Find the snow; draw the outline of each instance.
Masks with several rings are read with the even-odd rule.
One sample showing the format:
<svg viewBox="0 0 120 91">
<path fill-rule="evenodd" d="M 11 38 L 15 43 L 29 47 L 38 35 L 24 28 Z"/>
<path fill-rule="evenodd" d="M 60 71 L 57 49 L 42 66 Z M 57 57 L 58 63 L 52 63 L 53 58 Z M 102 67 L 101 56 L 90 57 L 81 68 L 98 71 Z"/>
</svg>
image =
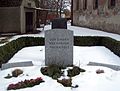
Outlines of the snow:
<svg viewBox="0 0 120 91">
<path fill-rule="evenodd" d="M 45 47 L 43 46 L 33 46 L 31 47 L 26 47 L 17 52 L 9 61 L 9 63 L 15 62 L 32 61 L 34 65 L 35 66 L 27 67 L 17 67 L 4 70 L 1 70 L 0 73 L 0 79 L 1 77 L 0 86 L 0 91 L 7 91 L 6 89 L 9 84 L 12 83 L 16 83 L 22 80 L 22 81 L 26 79 L 34 79 L 38 77 L 42 77 L 45 82 L 35 86 L 31 88 L 28 88 L 16 90 L 17 91 L 34 91 L 32 90 L 39 91 L 61 91 L 108 91 L 120 91 L 120 86 L 119 88 L 120 80 L 120 71 L 115 71 L 109 68 L 100 66 L 87 66 L 87 65 L 89 61 L 100 62 L 104 63 L 115 64 L 120 65 L 120 58 L 114 54 L 108 49 L 103 46 L 86 47 L 74 46 L 74 65 L 79 66 L 85 69 L 86 71 L 86 72 L 76 76 L 72 78 L 72 84 L 73 86 L 78 85 L 80 86 L 77 88 L 65 87 L 59 83 L 57 83 L 57 81 L 47 76 L 42 75 L 40 71 L 40 68 L 44 66 L 45 66 Z M 23 70 L 24 72 L 25 73 L 16 78 L 6 79 L 4 77 L 11 73 L 15 68 L 19 68 Z M 96 74 L 96 70 L 98 69 L 102 69 L 106 72 L 102 74 Z"/>
<path fill-rule="evenodd" d="M 120 41 L 120 35 L 118 34 L 110 33 L 98 30 L 97 30 L 86 28 L 79 27 L 75 26 L 71 26 L 68 22 L 68 26 L 67 26 L 70 31 L 71 29 L 74 33 L 74 36 L 100 36 L 109 37 L 114 39 Z M 44 37 L 44 32 L 47 30 L 51 29 L 51 25 L 46 25 L 44 29 L 45 30 L 41 30 L 39 27 L 37 30 L 42 31 L 38 34 L 31 34 L 19 35 L 15 36 L 8 41 L 10 41 L 14 40 L 20 37 L 30 36 L 31 37 Z"/>
<path fill-rule="evenodd" d="M 74 60 L 73 58 L 74 62 L 74 65 L 78 65 L 77 66 L 81 65 L 85 65 L 89 63 L 90 62 L 95 62 L 102 63 L 111 64 L 120 65 L 120 58 L 114 54 L 108 49 L 102 46 L 88 47 L 82 47 L 74 46 L 74 58 L 73 56 Z M 24 48 L 14 55 L 14 57 L 9 60 L 9 63 L 15 62 L 19 62 L 32 61 L 34 65 L 45 65 L 45 47 L 43 46 L 33 46 L 35 47 L 30 47 Z"/>
<path fill-rule="evenodd" d="M 78 27 L 76 26 L 72 26 L 68 25 L 68 29 L 75 31 L 74 32 L 74 36 L 101 36 L 110 37 L 119 41 L 120 41 L 120 35 L 119 34 L 115 34 L 102 31 L 98 30 L 91 29 L 87 28 Z"/>
<path fill-rule="evenodd" d="M 119 87 L 120 81 L 120 71 L 116 71 L 106 67 L 98 66 L 88 66 L 86 65 L 90 62 L 94 62 L 110 64 L 120 65 L 120 57 L 119 57 L 112 52 L 110 50 L 103 46 L 96 46 L 88 47 L 74 46 L 73 54 L 74 59 L 73 60 L 74 65 L 78 66 L 86 70 L 86 72 L 80 74 L 72 78 L 72 86 L 78 85 L 79 87 L 77 88 L 65 87 L 56 81 L 51 78 L 47 76 L 45 76 L 40 72 L 40 68 L 44 66 L 45 66 L 45 47 L 43 46 L 33 46 L 31 47 L 26 47 L 17 52 L 9 61 L 8 63 L 19 62 L 32 61 L 34 65 L 35 66 L 25 67 L 19 67 L 11 68 L 4 70 L 0 70 L 0 91 L 6 91 L 8 85 L 12 83 L 16 83 L 20 81 L 24 81 L 26 79 L 34 79 L 38 77 L 42 77 L 45 82 L 30 88 L 26 88 L 17 90 L 16 91 L 58 91 L 120 91 L 120 85 Z M 120 35 L 116 34 L 109 33 L 101 31 L 73 26 L 68 25 L 68 29 L 74 31 L 74 36 L 105 36 L 113 38 L 119 41 L 120 41 Z M 40 32 L 39 34 L 33 34 L 19 35 L 15 36 L 8 41 L 10 41 L 14 40 L 20 37 L 28 36 L 39 37 L 44 37 L 44 31 L 47 30 L 51 29 L 51 26 L 49 25 L 47 26 L 45 26 L 45 30 Z M 16 68 L 22 69 L 24 72 L 24 73 L 16 78 L 12 77 L 11 79 L 5 79 L 4 77 L 11 73 Z M 105 73 L 100 74 L 96 74 L 96 70 L 99 69 L 105 70 L 104 71 Z M 13 91 L 15 90 L 10 90 Z"/>
<path fill-rule="evenodd" d="M 18 62 L 32 61 L 34 65 L 37 65 L 35 66 L 40 65 L 45 65 L 44 61 L 45 63 L 44 59 L 45 61 L 45 47 L 43 46 L 39 47 L 41 46 L 35 46 L 34 48 L 33 46 L 31 50 L 31 47 L 24 48 L 14 55 L 14 57 L 9 60 L 9 63 Z"/>
</svg>

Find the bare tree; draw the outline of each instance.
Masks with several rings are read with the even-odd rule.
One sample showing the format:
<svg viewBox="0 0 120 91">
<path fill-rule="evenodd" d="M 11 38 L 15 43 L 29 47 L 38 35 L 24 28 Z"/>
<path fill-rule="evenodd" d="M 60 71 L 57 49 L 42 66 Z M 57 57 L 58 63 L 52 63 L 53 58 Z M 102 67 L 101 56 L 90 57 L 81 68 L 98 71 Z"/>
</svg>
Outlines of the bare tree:
<svg viewBox="0 0 120 91">
<path fill-rule="evenodd" d="M 60 18 L 61 16 L 61 15 L 64 9 L 65 5 L 64 6 L 65 2 L 65 1 L 69 1 L 71 0 L 38 0 L 39 2 L 40 7 L 46 9 L 50 9 L 54 11 L 56 11 L 57 14 Z"/>
</svg>

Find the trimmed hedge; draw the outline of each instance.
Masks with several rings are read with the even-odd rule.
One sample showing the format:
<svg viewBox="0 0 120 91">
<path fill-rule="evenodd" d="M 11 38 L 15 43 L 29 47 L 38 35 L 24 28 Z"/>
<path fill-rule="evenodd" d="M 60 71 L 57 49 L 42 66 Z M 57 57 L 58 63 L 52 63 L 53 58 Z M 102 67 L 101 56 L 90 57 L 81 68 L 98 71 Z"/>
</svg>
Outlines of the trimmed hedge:
<svg viewBox="0 0 120 91">
<path fill-rule="evenodd" d="M 106 47 L 112 51 L 113 52 L 120 57 L 120 41 L 118 41 L 114 39 L 108 37 L 104 37 L 102 40 L 102 45 Z"/>
<path fill-rule="evenodd" d="M 9 59 L 17 52 L 24 47 L 35 46 L 44 46 L 45 44 L 45 39 L 42 37 L 23 37 L 19 38 L 10 42 L 3 46 L 0 46 L 0 68 L 2 64 L 8 62 Z M 91 36 L 93 37 L 89 36 L 74 36 L 74 45 L 77 46 L 104 46 L 108 48 L 113 52 L 120 57 L 120 41 L 118 41 L 114 39 L 107 37 L 101 37 Z"/>
<path fill-rule="evenodd" d="M 103 37 L 91 36 L 93 37 L 89 36 L 85 37 L 87 36 L 80 37 L 82 36 L 75 36 L 74 39 L 74 45 L 77 46 L 104 46 L 111 50 L 111 51 L 120 57 L 120 41 L 118 41 L 109 37 Z"/>
<path fill-rule="evenodd" d="M 96 37 L 86 36 L 75 36 L 74 39 L 74 45 L 77 46 L 103 46 L 101 45 L 102 43 L 101 44 L 103 37 L 98 37 L 94 36 Z"/>
<path fill-rule="evenodd" d="M 44 38 L 39 37 L 35 38 L 37 37 L 23 37 L 19 38 L 10 42 L 3 46 L 0 46 L 0 68 L 2 64 L 8 62 L 9 59 L 17 52 L 24 47 L 33 46 L 44 45 L 45 43 L 44 42 Z"/>
</svg>

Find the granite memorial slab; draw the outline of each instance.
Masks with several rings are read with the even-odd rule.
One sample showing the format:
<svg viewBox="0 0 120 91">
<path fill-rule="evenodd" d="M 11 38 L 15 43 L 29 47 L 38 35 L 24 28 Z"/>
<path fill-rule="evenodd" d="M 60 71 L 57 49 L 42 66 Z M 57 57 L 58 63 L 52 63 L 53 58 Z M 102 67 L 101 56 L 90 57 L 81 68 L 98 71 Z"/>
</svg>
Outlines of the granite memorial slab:
<svg viewBox="0 0 120 91">
<path fill-rule="evenodd" d="M 51 29 L 53 30 L 49 30 L 45 31 L 45 64 L 48 65 L 56 64 L 57 65 L 64 66 L 64 67 L 69 65 L 73 65 L 73 31 L 65 29 Z"/>
<path fill-rule="evenodd" d="M 60 18 L 52 20 L 52 29 L 67 29 L 67 19 L 63 18 Z"/>
</svg>

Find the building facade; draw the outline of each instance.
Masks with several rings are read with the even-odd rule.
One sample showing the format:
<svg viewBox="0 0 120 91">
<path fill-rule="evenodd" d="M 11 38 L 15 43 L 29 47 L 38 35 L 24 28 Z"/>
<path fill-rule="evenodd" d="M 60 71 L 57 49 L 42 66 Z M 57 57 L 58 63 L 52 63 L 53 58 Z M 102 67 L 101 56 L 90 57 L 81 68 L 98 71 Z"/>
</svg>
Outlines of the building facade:
<svg viewBox="0 0 120 91">
<path fill-rule="evenodd" d="M 111 32 L 115 33 L 120 34 L 120 0 L 72 0 L 72 25 L 82 26 L 83 27 L 87 27 L 95 29 L 99 29 L 104 31 Z"/>
<path fill-rule="evenodd" d="M 0 0 L 0 33 L 26 33 L 32 31 L 34 31 L 36 28 L 36 17 L 35 2 L 32 0 Z"/>
</svg>

